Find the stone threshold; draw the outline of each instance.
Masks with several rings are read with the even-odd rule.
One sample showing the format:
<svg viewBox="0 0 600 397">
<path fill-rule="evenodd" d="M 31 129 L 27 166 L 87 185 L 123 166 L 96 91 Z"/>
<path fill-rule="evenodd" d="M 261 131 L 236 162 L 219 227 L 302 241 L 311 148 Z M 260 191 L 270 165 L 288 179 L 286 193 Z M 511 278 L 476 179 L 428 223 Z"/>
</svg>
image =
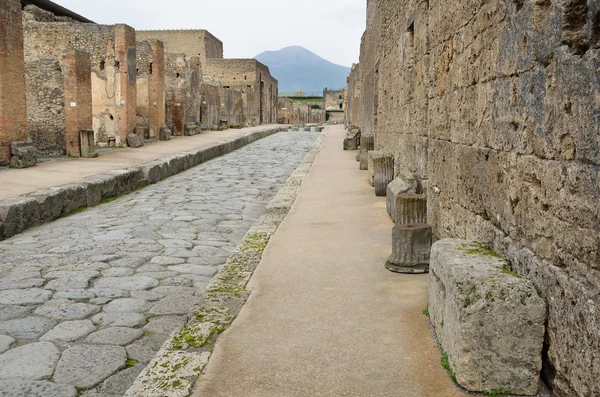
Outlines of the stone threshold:
<svg viewBox="0 0 600 397">
<path fill-rule="evenodd" d="M 185 325 L 171 335 L 152 361 L 147 365 L 127 392 L 124 397 L 188 397 L 209 361 L 218 338 L 233 322 L 251 294 L 246 288 L 249 281 L 260 262 L 264 251 L 269 241 L 291 209 L 303 180 L 307 175 L 320 150 L 324 137 L 323 133 L 318 138 L 313 148 L 288 179 L 285 185 L 268 205 L 265 212 L 248 232 L 208 287 L 200 305 L 190 315 Z"/>
<path fill-rule="evenodd" d="M 21 196 L 0 201 L 0 241 L 16 235 L 30 228 L 80 211 L 86 208 L 95 206 L 153 184 L 210 160 L 234 151 L 263 138 L 288 129 L 278 127 L 246 133 L 247 134 L 165 157 L 142 164 L 127 168 L 94 175 L 68 184 L 41 190 Z"/>
</svg>

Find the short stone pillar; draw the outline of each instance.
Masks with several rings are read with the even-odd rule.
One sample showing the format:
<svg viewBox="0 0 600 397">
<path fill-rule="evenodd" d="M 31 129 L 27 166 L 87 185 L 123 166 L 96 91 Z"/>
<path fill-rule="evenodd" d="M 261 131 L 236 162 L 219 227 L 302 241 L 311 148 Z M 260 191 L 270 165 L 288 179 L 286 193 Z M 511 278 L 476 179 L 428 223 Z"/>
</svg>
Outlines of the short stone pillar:
<svg viewBox="0 0 600 397">
<path fill-rule="evenodd" d="M 374 151 L 374 136 L 361 136 L 360 145 L 360 159 L 359 157 L 360 165 L 360 170 L 368 170 L 368 151 Z"/>
<path fill-rule="evenodd" d="M 144 141 L 143 137 L 140 137 L 140 135 L 133 133 L 127 135 L 127 143 L 129 147 L 134 148 L 138 148 L 144 145 Z"/>
<path fill-rule="evenodd" d="M 429 280 L 429 310 L 430 320 L 442 349 L 447 355 L 450 368 L 460 386 L 472 392 L 491 392 L 495 390 L 505 390 L 516 395 L 537 395 L 542 365 L 542 352 L 547 314 L 545 302 L 538 294 L 531 281 L 512 272 L 507 261 L 481 243 L 462 240 L 440 240 L 433 245 L 431 255 L 431 272 Z"/>
<path fill-rule="evenodd" d="M 431 226 L 423 224 L 414 224 L 410 225 L 396 225 L 393 229 L 393 252 L 386 263 L 386 268 L 391 271 L 398 273 L 415 274 L 427 273 L 429 270 L 430 254 L 432 241 L 432 230 Z"/>
<path fill-rule="evenodd" d="M 184 135 L 187 136 L 191 136 L 196 135 L 200 133 L 200 129 L 197 123 L 186 123 L 184 127 Z"/>
<path fill-rule="evenodd" d="M 375 157 L 380 157 L 385 155 L 384 152 L 380 151 L 370 151 L 367 153 L 368 157 L 367 167 L 368 173 L 368 181 L 370 185 L 374 187 L 374 161 L 373 161 Z"/>
<path fill-rule="evenodd" d="M 94 131 L 90 129 L 85 130 L 80 130 L 80 153 L 81 157 L 86 158 L 93 158 L 99 156 L 95 151 Z"/>
<path fill-rule="evenodd" d="M 394 180 L 394 157 L 390 154 L 383 154 L 383 155 L 372 156 L 373 166 L 373 177 L 376 197 L 385 197 L 387 192 L 387 186 Z"/>
<path fill-rule="evenodd" d="M 425 194 L 405 193 L 400 193 L 389 197 L 388 195 L 388 205 L 390 216 L 396 225 L 424 224 L 428 224 L 427 211 L 427 198 Z"/>
<path fill-rule="evenodd" d="M 343 149 L 346 151 L 354 151 L 358 149 L 358 140 L 354 138 L 345 138 L 344 141 L 343 145 Z"/>
<path fill-rule="evenodd" d="M 11 144 L 11 149 L 10 168 L 15 168 L 19 169 L 32 167 L 37 164 L 38 150 L 29 142 L 19 142 L 13 141 Z"/>
<path fill-rule="evenodd" d="M 163 141 L 167 141 L 171 139 L 172 135 L 172 133 L 170 129 L 166 126 L 162 126 L 160 130 L 159 140 Z"/>
</svg>

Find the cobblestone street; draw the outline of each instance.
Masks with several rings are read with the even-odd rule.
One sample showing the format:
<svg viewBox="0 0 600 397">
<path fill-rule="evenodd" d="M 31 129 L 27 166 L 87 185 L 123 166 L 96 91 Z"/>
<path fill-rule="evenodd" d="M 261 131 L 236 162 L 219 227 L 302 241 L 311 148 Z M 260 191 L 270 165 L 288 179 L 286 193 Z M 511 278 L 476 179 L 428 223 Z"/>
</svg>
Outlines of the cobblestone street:
<svg viewBox="0 0 600 397">
<path fill-rule="evenodd" d="M 81 395 L 103 397 L 122 396 L 144 367 L 153 357 L 172 331 L 184 324 L 186 316 L 201 298 L 205 288 L 271 199 L 311 148 L 319 134 L 315 132 L 281 132 L 132 194 L 36 228 L 0 243 L 0 395 L 62 397 Z"/>
</svg>

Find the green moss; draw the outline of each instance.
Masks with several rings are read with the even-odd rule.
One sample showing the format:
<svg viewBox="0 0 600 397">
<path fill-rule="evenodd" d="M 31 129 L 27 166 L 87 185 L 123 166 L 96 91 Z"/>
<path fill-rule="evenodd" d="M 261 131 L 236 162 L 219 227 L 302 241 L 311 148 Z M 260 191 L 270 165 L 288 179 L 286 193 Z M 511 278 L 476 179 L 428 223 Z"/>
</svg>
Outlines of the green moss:
<svg viewBox="0 0 600 397">
<path fill-rule="evenodd" d="M 126 363 L 126 367 L 129 368 L 135 367 L 135 366 L 139 364 L 139 361 L 138 361 L 134 359 L 128 359 Z"/>
<path fill-rule="evenodd" d="M 261 252 L 266 248 L 269 239 L 267 233 L 254 233 L 246 236 L 240 247 L 240 252 L 245 252 L 249 251 L 254 250 Z"/>
<path fill-rule="evenodd" d="M 511 270 L 508 266 L 505 266 L 499 269 L 503 272 L 501 273 L 507 274 L 514 277 L 519 278 L 521 278 L 521 276 Z"/>
<path fill-rule="evenodd" d="M 500 258 L 501 256 L 494 251 L 489 248 L 485 243 L 479 242 L 474 242 L 469 244 L 463 244 L 459 249 L 464 252 L 471 255 L 478 255 L 494 257 Z"/>
<path fill-rule="evenodd" d="M 109 203 L 114 201 L 124 196 L 125 195 L 121 194 L 119 195 L 114 197 L 110 197 L 104 198 L 104 199 L 100 201 L 99 205 Z"/>
<path fill-rule="evenodd" d="M 423 314 L 427 317 L 429 318 L 430 316 L 428 304 L 423 310 Z"/>
<path fill-rule="evenodd" d="M 442 355 L 441 360 L 441 364 L 444 369 L 448 371 L 449 374 L 451 379 L 455 382 L 456 382 L 456 375 L 452 369 L 450 365 L 449 360 L 447 353 L 443 352 Z"/>
<path fill-rule="evenodd" d="M 503 388 L 496 388 L 490 391 L 484 391 L 483 393 L 484 395 L 492 397 L 505 396 L 512 394 L 512 392 Z"/>
</svg>

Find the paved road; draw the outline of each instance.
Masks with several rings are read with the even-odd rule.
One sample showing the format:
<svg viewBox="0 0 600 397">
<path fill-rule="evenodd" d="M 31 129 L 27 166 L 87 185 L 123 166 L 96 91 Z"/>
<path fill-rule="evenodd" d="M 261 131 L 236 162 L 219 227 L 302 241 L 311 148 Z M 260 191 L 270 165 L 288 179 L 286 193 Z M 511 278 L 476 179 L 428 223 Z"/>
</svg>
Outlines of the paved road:
<svg viewBox="0 0 600 397">
<path fill-rule="evenodd" d="M 104 397 L 122 396 L 142 369 L 152 358 L 172 331 L 183 324 L 189 311 L 200 299 L 207 285 L 247 231 L 262 213 L 266 205 L 308 152 L 319 134 L 311 132 L 282 132 L 120 199 L 28 231 L 0 244 L 0 395 L 14 397 L 64 397 L 78 395 Z"/>
</svg>

